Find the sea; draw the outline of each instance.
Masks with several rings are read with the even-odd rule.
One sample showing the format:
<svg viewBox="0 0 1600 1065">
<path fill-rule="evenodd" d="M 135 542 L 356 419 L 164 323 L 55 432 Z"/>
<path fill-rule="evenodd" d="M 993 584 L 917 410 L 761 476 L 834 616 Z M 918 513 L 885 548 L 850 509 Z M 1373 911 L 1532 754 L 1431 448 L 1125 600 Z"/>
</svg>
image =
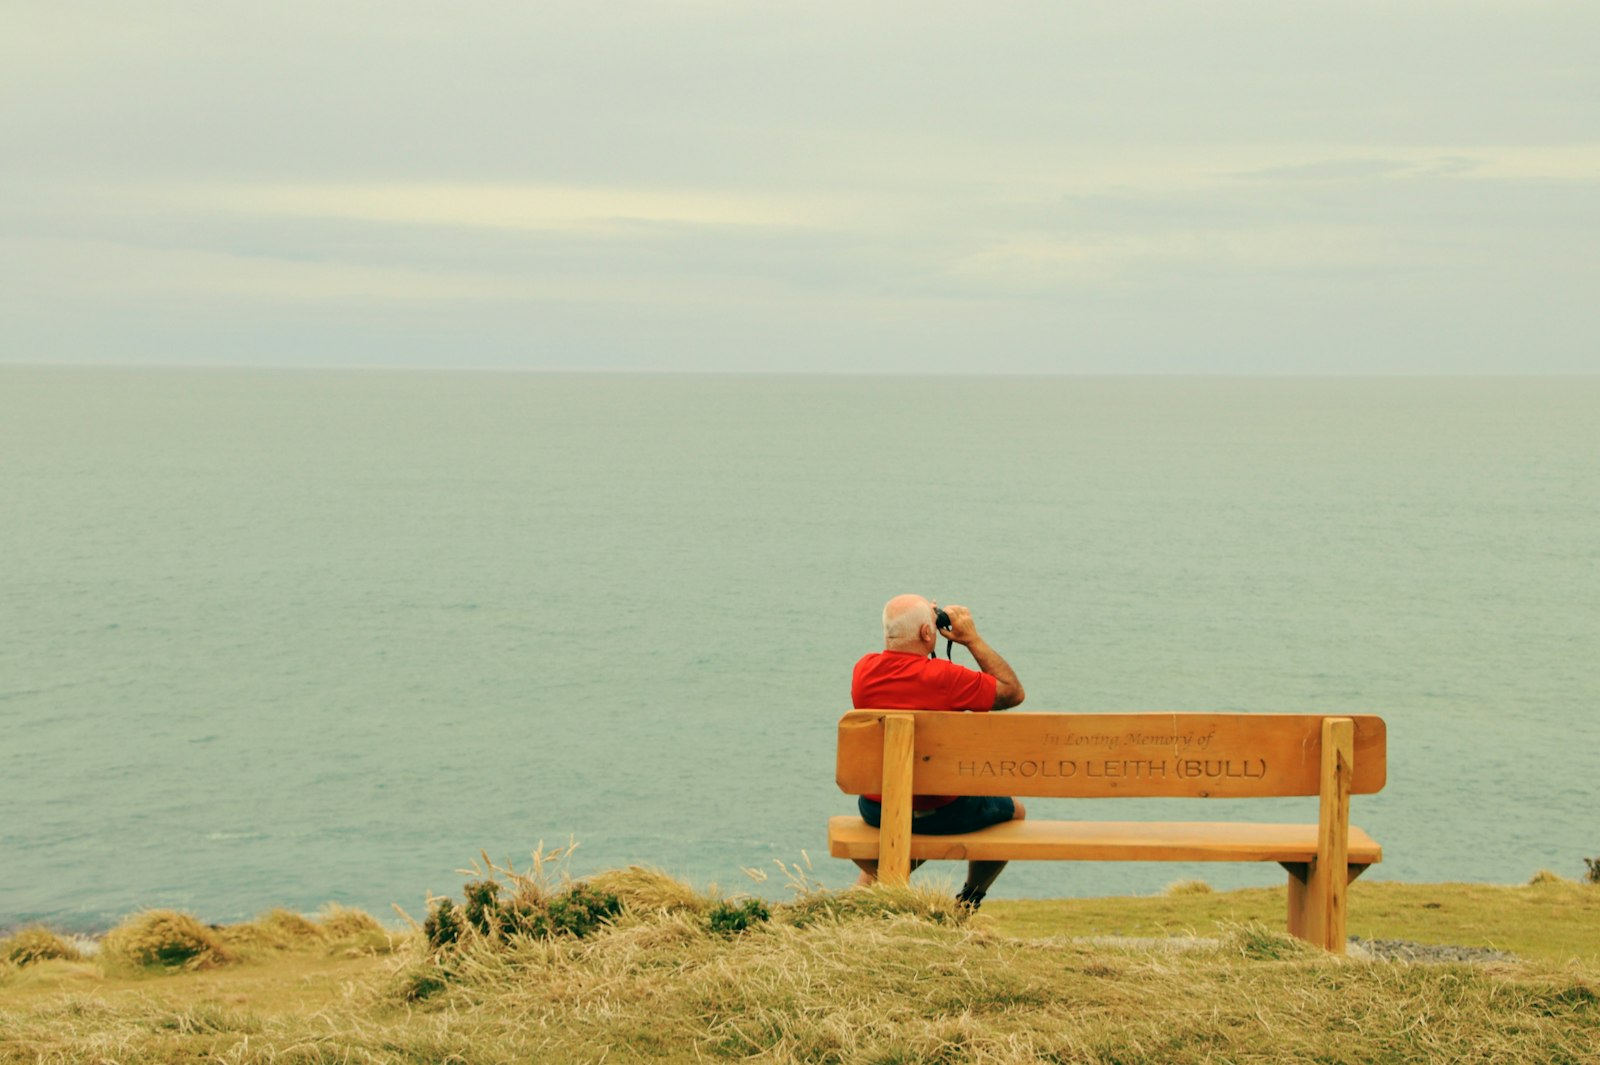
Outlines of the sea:
<svg viewBox="0 0 1600 1065">
<path fill-rule="evenodd" d="M 1600 834 L 1600 378 L 747 376 L 0 366 L 0 929 L 40 921 L 67 931 L 96 931 L 143 907 L 175 907 L 218 922 L 339 902 L 396 921 L 459 889 L 475 862 L 526 868 L 535 852 L 577 844 L 558 869 L 573 876 L 640 863 L 700 886 L 780 898 L 797 887 L 847 885 L 855 869 L 826 855 L 825 819 L 854 807 L 833 782 L 835 735 L 856 658 L 881 646 L 881 604 L 906 591 L 969 606 L 983 636 L 1015 666 L 1032 711 L 1166 710 L 1380 714 L 1388 724 L 1388 786 L 1353 800 L 1353 818 L 1386 848 L 1370 880 L 1520 884 L 1542 868 L 1579 879 Z M 996 898 L 1154 894 L 1185 878 L 1224 888 L 1280 883 L 1272 864 L 1013 863 L 991 893 Z M 1247 801 L 1029 800 L 1031 817 L 1315 821 L 1315 798 Z M 916 878 L 958 885 L 956 864 L 934 863 Z"/>
</svg>

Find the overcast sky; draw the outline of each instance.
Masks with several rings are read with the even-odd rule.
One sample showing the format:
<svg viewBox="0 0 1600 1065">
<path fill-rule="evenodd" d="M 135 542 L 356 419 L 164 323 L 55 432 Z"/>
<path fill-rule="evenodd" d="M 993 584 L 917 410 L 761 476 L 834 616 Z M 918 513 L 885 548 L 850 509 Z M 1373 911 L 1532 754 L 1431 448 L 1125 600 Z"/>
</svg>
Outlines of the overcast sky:
<svg viewBox="0 0 1600 1065">
<path fill-rule="evenodd" d="M 1591 0 L 1076 2 L 559 2 L 0 0 L 0 362 L 434 366 L 679 370 L 1100 373 L 1595 372 L 1600 265 L 1600 5 Z"/>
</svg>

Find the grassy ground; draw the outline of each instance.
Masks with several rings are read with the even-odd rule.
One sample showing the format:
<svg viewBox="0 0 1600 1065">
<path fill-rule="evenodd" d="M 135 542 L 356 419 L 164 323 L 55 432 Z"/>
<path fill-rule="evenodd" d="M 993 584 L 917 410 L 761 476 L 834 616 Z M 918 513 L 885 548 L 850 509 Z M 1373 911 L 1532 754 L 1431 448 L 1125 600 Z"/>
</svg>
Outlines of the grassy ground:
<svg viewBox="0 0 1600 1065">
<path fill-rule="evenodd" d="M 1525 960 L 1485 965 L 1422 965 L 1333 958 L 1281 936 L 1283 892 L 1262 890 L 1097 900 L 993 901 L 973 922 L 959 920 L 943 898 L 911 893 L 855 893 L 853 902 L 816 897 L 742 933 L 715 935 L 706 920 L 709 901 L 684 892 L 634 893 L 616 925 L 584 938 L 465 939 L 457 948 L 431 952 L 418 932 L 396 937 L 295 926 L 282 915 L 223 933 L 201 970 L 142 968 L 109 958 L 0 966 L 0 1062 L 560 1062 L 735 1059 L 808 1062 L 1600 1062 L 1600 888 L 1561 882 L 1512 888 L 1358 883 L 1351 906 L 1354 935 L 1509 949 Z M 1082 942 L 1075 936 L 1176 934 L 1210 936 L 1212 946 L 1177 953 Z"/>
<path fill-rule="evenodd" d="M 1528 959 L 1573 960 L 1600 967 L 1600 887 L 1562 880 L 1514 887 L 1460 884 L 1422 885 L 1356 881 L 1350 888 L 1348 933 L 1366 939 L 1406 939 L 1424 943 L 1493 947 Z M 1208 893 L 1182 893 L 1150 898 L 997 901 L 984 906 L 1001 933 L 1026 937 L 1105 935 L 1156 936 L 1207 934 L 1220 922 L 1255 923 L 1282 928 L 1286 919 L 1285 888 Z"/>
</svg>

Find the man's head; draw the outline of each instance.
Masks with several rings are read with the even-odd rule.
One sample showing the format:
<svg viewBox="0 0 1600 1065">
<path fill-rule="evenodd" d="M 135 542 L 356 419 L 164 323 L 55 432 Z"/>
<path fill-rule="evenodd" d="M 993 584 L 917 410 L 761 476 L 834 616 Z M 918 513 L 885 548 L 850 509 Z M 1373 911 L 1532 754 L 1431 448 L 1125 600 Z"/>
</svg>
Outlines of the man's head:
<svg viewBox="0 0 1600 1065">
<path fill-rule="evenodd" d="M 932 602 L 916 594 L 903 594 L 892 599 L 884 606 L 883 619 L 885 650 L 929 654 L 936 644 L 935 609 Z"/>
</svg>

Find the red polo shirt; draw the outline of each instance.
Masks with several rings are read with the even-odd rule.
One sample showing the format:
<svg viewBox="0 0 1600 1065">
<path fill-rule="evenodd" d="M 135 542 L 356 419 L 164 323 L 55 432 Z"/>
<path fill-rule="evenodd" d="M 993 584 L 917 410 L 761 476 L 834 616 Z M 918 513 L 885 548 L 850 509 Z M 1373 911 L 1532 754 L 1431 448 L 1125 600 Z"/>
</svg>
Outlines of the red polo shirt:
<svg viewBox="0 0 1600 1065">
<path fill-rule="evenodd" d="M 930 658 L 911 652 L 885 651 L 866 655 L 857 662 L 852 677 L 852 703 L 856 709 L 890 709 L 986 712 L 993 709 L 998 684 L 994 677 L 942 659 Z M 918 796 L 914 797 L 913 808 L 919 810 L 933 809 L 953 801 L 954 796 Z M 881 801 L 881 796 L 864 796 L 873 802 Z"/>
</svg>

